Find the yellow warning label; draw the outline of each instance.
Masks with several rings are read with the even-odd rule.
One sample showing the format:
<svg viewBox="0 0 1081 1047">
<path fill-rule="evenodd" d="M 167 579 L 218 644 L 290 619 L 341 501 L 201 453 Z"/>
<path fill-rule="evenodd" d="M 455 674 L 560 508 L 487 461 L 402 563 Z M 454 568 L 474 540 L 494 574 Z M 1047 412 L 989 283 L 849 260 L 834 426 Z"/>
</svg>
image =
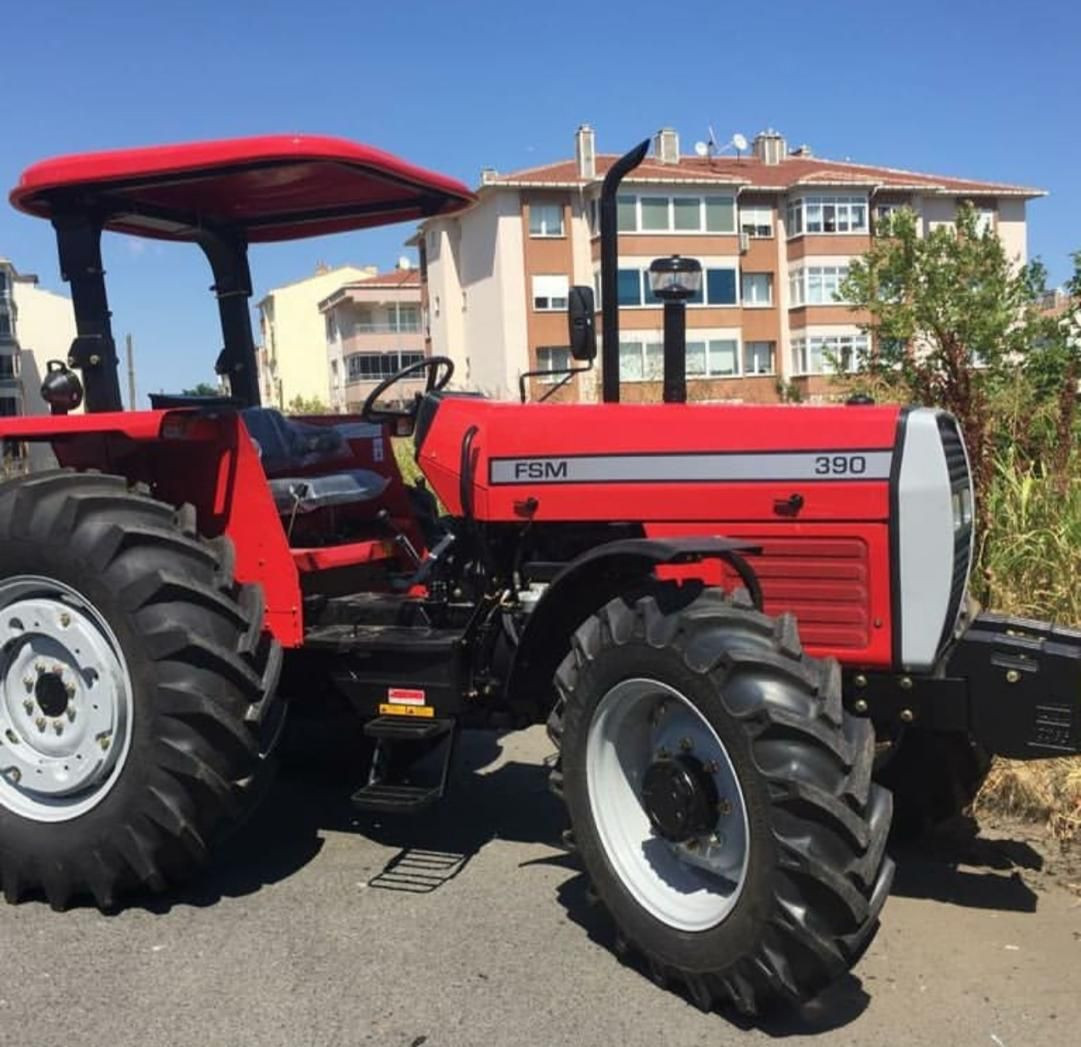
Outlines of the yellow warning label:
<svg viewBox="0 0 1081 1047">
<path fill-rule="evenodd" d="M 389 704 L 380 704 L 378 708 L 381 715 L 393 715 L 415 717 L 430 718 L 434 718 L 434 709 L 429 706 L 420 706 Z"/>
</svg>

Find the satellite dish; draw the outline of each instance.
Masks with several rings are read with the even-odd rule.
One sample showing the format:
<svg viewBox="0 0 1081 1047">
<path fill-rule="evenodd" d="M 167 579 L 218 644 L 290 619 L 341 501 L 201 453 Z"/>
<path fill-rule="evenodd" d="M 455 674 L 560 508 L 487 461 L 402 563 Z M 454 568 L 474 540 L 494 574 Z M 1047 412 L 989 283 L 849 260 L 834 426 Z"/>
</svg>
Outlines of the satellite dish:
<svg viewBox="0 0 1081 1047">
<path fill-rule="evenodd" d="M 748 149 L 748 142 L 744 135 L 738 132 L 733 135 L 731 140 L 732 144 L 737 150 L 741 152 Z"/>
<path fill-rule="evenodd" d="M 706 157 L 709 153 L 709 147 L 706 142 L 700 141 L 695 143 L 694 150 L 696 155 L 701 158 Z"/>
</svg>

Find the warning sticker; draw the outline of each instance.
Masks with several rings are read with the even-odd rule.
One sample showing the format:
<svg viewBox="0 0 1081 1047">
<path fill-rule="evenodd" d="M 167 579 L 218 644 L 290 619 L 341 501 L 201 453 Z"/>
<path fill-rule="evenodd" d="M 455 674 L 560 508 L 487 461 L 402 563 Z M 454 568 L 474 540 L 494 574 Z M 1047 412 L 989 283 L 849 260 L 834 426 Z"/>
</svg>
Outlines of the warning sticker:
<svg viewBox="0 0 1081 1047">
<path fill-rule="evenodd" d="M 392 687 L 387 690 L 387 700 L 393 703 L 400 704 L 421 706 L 426 704 L 426 692 L 420 689 L 396 688 Z"/>
<path fill-rule="evenodd" d="M 420 706 L 389 704 L 380 704 L 378 708 L 380 715 L 432 718 L 434 717 L 434 709 L 429 706 Z"/>
</svg>

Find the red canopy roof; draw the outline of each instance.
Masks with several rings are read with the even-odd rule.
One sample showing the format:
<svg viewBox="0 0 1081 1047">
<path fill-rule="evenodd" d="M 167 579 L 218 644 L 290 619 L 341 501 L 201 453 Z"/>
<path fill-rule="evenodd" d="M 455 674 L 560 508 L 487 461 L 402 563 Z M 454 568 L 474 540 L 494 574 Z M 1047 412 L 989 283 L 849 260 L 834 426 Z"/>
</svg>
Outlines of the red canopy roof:
<svg viewBox="0 0 1081 1047">
<path fill-rule="evenodd" d="M 162 239 L 191 241 L 202 227 L 242 229 L 251 243 L 286 240 L 411 220 L 459 210 L 473 202 L 474 196 L 464 184 L 412 165 L 380 150 L 331 137 L 285 135 L 256 137 L 65 156 L 39 162 L 26 170 L 9 196 L 14 207 L 47 219 L 60 211 L 101 212 L 107 229 Z"/>
</svg>

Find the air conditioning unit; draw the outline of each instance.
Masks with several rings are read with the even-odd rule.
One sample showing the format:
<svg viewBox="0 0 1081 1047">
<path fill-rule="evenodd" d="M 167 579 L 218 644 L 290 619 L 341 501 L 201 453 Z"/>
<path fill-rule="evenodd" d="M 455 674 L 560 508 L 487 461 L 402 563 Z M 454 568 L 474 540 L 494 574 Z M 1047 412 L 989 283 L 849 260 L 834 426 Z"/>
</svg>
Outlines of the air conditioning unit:
<svg viewBox="0 0 1081 1047">
<path fill-rule="evenodd" d="M 741 254 L 745 254 L 749 251 L 750 243 L 750 234 L 745 231 L 741 231 L 739 235 L 740 251 Z"/>
</svg>

